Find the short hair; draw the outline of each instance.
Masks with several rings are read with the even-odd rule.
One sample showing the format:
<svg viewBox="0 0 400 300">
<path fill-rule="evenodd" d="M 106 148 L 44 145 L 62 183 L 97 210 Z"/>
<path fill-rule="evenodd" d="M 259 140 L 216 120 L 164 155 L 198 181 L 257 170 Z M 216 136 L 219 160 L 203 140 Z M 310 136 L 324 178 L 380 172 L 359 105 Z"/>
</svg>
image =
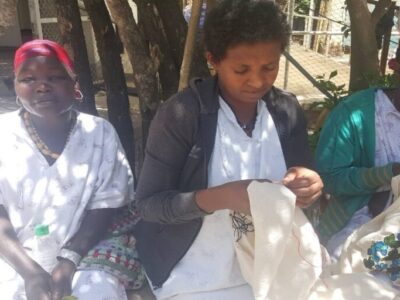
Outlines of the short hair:
<svg viewBox="0 0 400 300">
<path fill-rule="evenodd" d="M 203 40 L 206 51 L 210 52 L 216 61 L 222 60 L 226 55 L 228 49 L 239 44 L 276 41 L 281 42 L 282 52 L 289 43 L 290 29 L 287 22 L 286 16 L 276 4 L 270 0 L 221 0 L 207 15 L 203 30 Z"/>
</svg>

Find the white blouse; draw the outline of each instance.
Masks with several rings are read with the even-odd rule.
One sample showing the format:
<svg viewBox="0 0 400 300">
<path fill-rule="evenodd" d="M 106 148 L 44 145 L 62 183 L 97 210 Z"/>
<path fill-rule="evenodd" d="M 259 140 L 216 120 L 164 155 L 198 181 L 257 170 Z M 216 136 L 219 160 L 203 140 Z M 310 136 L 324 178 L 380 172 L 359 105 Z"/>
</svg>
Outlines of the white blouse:
<svg viewBox="0 0 400 300">
<path fill-rule="evenodd" d="M 0 204 L 4 206 L 19 240 L 29 253 L 34 237 L 34 229 L 37 224 L 44 224 L 49 225 L 50 234 L 61 248 L 78 230 L 87 210 L 95 209 L 120 207 L 133 200 L 133 177 L 127 160 L 115 130 L 109 122 L 100 118 L 77 112 L 77 121 L 71 133 L 70 139 L 59 158 L 50 166 L 33 142 L 26 130 L 18 111 L 4 114 L 0 116 L 0 139 L 2 143 L 0 150 Z M 5 275 L 4 265 L 9 266 L 0 259 L 1 274 Z M 9 267 L 8 275 L 12 276 L 15 272 Z"/>
</svg>

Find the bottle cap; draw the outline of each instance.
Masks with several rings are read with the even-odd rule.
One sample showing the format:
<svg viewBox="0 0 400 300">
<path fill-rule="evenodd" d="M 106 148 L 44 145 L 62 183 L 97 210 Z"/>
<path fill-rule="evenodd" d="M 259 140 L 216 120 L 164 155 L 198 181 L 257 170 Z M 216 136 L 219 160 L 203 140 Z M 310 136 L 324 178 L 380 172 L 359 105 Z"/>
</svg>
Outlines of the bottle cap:
<svg viewBox="0 0 400 300">
<path fill-rule="evenodd" d="M 49 227 L 48 225 L 40 224 L 35 226 L 35 236 L 45 236 L 49 234 Z"/>
</svg>

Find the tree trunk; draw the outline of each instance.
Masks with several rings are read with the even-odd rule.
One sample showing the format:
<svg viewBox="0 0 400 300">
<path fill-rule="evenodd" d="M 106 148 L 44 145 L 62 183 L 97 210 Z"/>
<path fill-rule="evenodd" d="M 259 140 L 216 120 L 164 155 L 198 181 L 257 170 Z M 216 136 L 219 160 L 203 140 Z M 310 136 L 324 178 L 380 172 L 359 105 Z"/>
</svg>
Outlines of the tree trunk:
<svg viewBox="0 0 400 300">
<path fill-rule="evenodd" d="M 186 22 L 183 17 L 182 10 L 181 6 L 177 0 L 153 0 L 156 6 L 163 23 L 165 29 L 165 33 L 171 49 L 172 54 L 177 70 L 181 69 L 180 68 L 183 57 L 184 47 L 187 30 L 187 26 Z"/>
<path fill-rule="evenodd" d="M 367 77 L 374 77 L 379 76 L 378 52 L 375 34 L 375 28 L 377 23 L 391 3 L 391 0 L 380 0 L 372 14 L 370 12 L 367 5 L 367 2 L 363 0 L 347 0 L 347 4 L 349 12 L 351 24 L 351 49 L 350 66 L 351 64 L 349 90 L 355 91 L 369 87 Z"/>
<path fill-rule="evenodd" d="M 172 51 L 173 56 L 177 69 L 180 71 L 183 58 L 184 49 L 188 26 L 183 16 L 181 7 L 177 0 L 154 0 L 159 12 L 161 18 L 163 22 L 167 38 Z M 196 40 L 196 46 L 194 50 L 193 58 L 191 68 L 190 78 L 195 77 L 205 77 L 210 75 L 204 53 L 201 35 L 199 34 Z"/>
<path fill-rule="evenodd" d="M 158 62 L 159 62 L 159 67 L 158 71 L 162 90 L 162 100 L 165 100 L 177 92 L 179 80 L 179 71 L 172 55 L 172 51 L 167 39 L 164 26 L 161 19 L 157 8 L 151 0 L 136 0 L 138 11 L 139 26 L 147 39 L 151 49 L 154 49 L 153 54 L 156 56 L 152 58 Z"/>
<path fill-rule="evenodd" d="M 65 45 L 69 45 L 72 49 L 75 69 L 77 73 L 81 91 L 84 97 L 83 102 L 79 104 L 79 109 L 84 112 L 97 115 L 97 111 L 95 106 L 94 89 L 89 63 L 87 51 L 80 14 L 77 0 L 55 0 L 58 22 L 61 35 L 61 44 Z"/>
<path fill-rule="evenodd" d="M 207 8 L 207 12 L 213 9 L 213 8 L 217 3 L 217 1 L 215 0 L 206 0 Z"/>
<path fill-rule="evenodd" d="M 130 115 L 129 99 L 125 77 L 120 55 L 119 49 L 115 47 L 117 40 L 116 34 L 114 29 L 106 6 L 103 0 L 84 0 L 85 7 L 91 20 L 96 40 L 97 49 L 100 59 L 107 97 L 108 117 L 110 121 L 116 129 L 124 148 L 131 167 L 135 174 L 135 159 L 134 136 L 134 132 Z"/>
<path fill-rule="evenodd" d="M 152 119 L 159 104 L 160 100 L 159 84 L 157 78 L 157 72 L 158 66 L 152 60 L 149 51 L 148 45 L 141 34 L 135 21 L 130 7 L 127 0 L 106 0 L 113 19 L 117 26 L 122 41 L 132 65 L 134 76 L 134 80 L 138 93 L 139 97 L 142 122 L 142 130 L 143 150 L 146 141 L 151 120 Z"/>
</svg>

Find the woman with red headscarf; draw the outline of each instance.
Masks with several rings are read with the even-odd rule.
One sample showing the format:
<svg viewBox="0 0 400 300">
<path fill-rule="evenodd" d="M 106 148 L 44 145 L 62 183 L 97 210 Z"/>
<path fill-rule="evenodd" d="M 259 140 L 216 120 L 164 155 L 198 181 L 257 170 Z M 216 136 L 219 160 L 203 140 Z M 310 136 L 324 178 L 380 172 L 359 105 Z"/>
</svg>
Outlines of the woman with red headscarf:
<svg viewBox="0 0 400 300">
<path fill-rule="evenodd" d="M 23 45 L 17 50 L 14 63 L 15 79 L 15 89 L 21 109 L 0 116 L 0 139 L 2 143 L 0 151 L 0 258 L 0 289 L 1 299 L 60 299 L 64 296 L 72 294 L 80 299 L 126 299 L 125 289 L 114 276 L 102 271 L 76 270 L 81 258 L 103 237 L 116 209 L 125 205 L 133 199 L 133 177 L 120 142 L 112 125 L 103 119 L 78 112 L 72 108 L 75 100 L 82 94 L 76 89 L 76 78 L 71 60 L 64 49 L 56 43 L 48 40 L 34 40 Z M 36 225 L 48 225 L 50 236 L 57 246 L 51 256 L 58 259 L 50 269 L 35 261 L 31 250 L 34 246 Z"/>
</svg>

